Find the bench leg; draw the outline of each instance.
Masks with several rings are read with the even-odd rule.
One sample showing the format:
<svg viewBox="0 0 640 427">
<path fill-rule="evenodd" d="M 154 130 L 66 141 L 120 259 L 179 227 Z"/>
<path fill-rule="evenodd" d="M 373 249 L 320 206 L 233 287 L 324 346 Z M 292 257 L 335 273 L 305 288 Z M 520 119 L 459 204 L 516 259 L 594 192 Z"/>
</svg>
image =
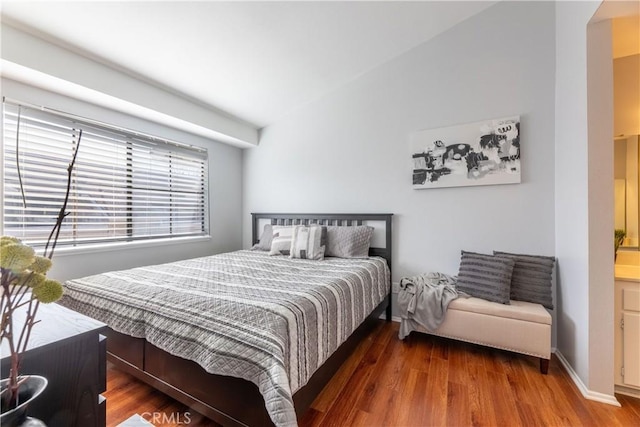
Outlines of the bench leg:
<svg viewBox="0 0 640 427">
<path fill-rule="evenodd" d="M 549 365 L 550 361 L 549 359 L 540 358 L 540 371 L 541 373 L 546 375 L 548 372 Z"/>
</svg>

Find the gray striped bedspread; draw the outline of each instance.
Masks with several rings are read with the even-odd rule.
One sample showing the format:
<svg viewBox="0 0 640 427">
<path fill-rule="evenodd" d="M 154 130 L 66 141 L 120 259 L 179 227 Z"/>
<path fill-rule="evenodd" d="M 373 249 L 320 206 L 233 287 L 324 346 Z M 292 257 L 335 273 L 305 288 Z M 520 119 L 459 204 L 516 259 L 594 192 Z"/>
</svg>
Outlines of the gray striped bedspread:
<svg viewBox="0 0 640 427">
<path fill-rule="evenodd" d="M 361 323 L 388 294 L 390 283 L 388 266 L 383 258 L 353 259 L 327 258 L 321 261 L 293 259 L 283 256 L 270 256 L 264 252 L 242 250 L 234 252 L 159 265 L 106 273 L 66 282 L 62 304 L 105 323 L 118 332 L 145 339 L 152 344 L 174 355 L 195 361 L 210 373 L 238 377 L 255 383 L 263 395 L 268 413 L 276 426 L 297 426 L 292 394 L 305 385 L 316 370 Z"/>
</svg>

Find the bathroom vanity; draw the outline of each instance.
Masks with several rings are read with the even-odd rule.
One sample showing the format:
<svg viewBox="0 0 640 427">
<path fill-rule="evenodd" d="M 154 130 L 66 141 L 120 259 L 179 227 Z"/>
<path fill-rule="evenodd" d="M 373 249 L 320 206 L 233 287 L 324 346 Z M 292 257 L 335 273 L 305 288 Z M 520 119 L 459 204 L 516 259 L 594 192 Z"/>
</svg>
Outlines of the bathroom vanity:
<svg viewBox="0 0 640 427">
<path fill-rule="evenodd" d="M 640 263 L 631 264 L 615 264 L 615 312 L 614 316 L 615 326 L 615 376 L 616 392 L 640 397 Z M 635 262 L 636 257 L 640 259 L 640 252 L 634 252 L 630 262 Z"/>
</svg>

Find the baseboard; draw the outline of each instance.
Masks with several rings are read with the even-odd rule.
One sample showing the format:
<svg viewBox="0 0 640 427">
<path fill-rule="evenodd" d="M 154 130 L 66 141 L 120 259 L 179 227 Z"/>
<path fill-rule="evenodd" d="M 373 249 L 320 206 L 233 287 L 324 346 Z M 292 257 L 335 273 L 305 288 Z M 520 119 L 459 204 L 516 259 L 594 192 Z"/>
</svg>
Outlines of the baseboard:
<svg viewBox="0 0 640 427">
<path fill-rule="evenodd" d="M 595 401 L 619 407 L 622 407 L 614 395 L 609 395 L 589 390 L 582 381 L 571 365 L 557 348 L 554 353 L 581 393 L 586 399 Z"/>
<path fill-rule="evenodd" d="M 640 399 L 640 390 L 628 387 L 617 385 L 616 385 L 614 389 L 615 389 L 615 393 L 621 394 L 632 397 Z"/>
</svg>

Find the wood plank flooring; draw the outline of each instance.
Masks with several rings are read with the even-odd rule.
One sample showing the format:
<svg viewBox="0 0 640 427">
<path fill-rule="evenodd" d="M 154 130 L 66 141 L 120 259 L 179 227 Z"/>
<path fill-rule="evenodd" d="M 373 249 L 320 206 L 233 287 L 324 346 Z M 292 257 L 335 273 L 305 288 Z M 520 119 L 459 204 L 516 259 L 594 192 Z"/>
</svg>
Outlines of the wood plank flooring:
<svg viewBox="0 0 640 427">
<path fill-rule="evenodd" d="M 356 350 L 325 388 L 299 422 L 300 427 L 323 426 L 601 426 L 640 426 L 640 400 L 617 394 L 621 408 L 584 399 L 556 358 L 552 357 L 548 375 L 540 375 L 538 359 L 436 337 L 413 333 L 404 343 L 397 338 L 399 324 L 382 322 Z M 175 427 L 187 425 L 191 427 L 213 427 L 217 425 L 110 365 L 108 369 L 107 400 L 107 426 L 115 426 L 137 412 L 157 427 Z"/>
</svg>

